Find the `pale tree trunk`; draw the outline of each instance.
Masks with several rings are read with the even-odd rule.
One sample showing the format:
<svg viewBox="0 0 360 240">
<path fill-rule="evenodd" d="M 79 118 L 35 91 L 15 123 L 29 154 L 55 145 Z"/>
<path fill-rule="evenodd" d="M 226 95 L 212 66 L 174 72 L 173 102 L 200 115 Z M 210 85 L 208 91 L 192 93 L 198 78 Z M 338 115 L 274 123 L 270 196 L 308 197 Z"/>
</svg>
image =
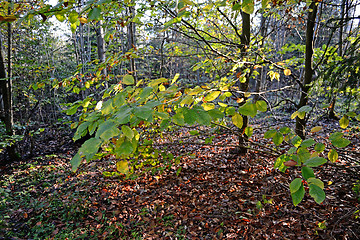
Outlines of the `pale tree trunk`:
<svg viewBox="0 0 360 240">
<path fill-rule="evenodd" d="M 339 56 L 343 57 L 343 40 L 344 22 L 345 12 L 345 8 L 347 4 L 347 0 L 342 0 L 341 9 L 341 14 L 340 18 L 341 18 L 340 22 L 339 37 L 339 41 L 338 52 Z M 332 85 L 333 85 L 331 90 L 332 92 L 331 94 L 332 96 L 329 109 L 329 118 L 332 119 L 336 119 L 338 118 L 335 113 L 336 98 L 336 94 L 334 91 L 335 84 L 333 81 Z"/>
<path fill-rule="evenodd" d="M 262 89 L 262 86 L 265 81 L 267 72 L 265 66 L 262 66 L 261 71 L 260 69 L 260 74 L 257 79 L 256 81 L 255 92 L 259 93 Z M 260 30 L 261 41 L 260 44 L 260 48 L 263 48 L 265 43 L 266 28 L 265 24 L 266 22 L 266 18 L 263 14 L 261 17 Z M 260 96 L 258 93 L 257 95 L 255 95 L 254 99 L 256 102 L 259 98 Z"/>
<path fill-rule="evenodd" d="M 104 33 L 102 25 L 102 21 L 98 21 L 95 29 L 96 29 L 97 50 L 98 54 L 99 62 L 101 64 L 105 62 L 106 58 L 105 53 L 106 53 L 104 37 Z M 103 78 L 106 79 L 107 74 L 107 70 L 105 65 L 102 70 L 102 72 Z M 108 88 L 108 84 L 107 83 L 105 79 L 105 86 L 107 88 Z"/>
<path fill-rule="evenodd" d="M 246 54 L 246 50 L 249 46 L 250 40 L 250 15 L 244 12 L 241 12 L 242 18 L 242 25 L 241 44 L 243 49 L 243 53 Z M 242 116 L 243 118 L 243 125 L 241 129 L 239 129 L 239 146 L 240 144 L 239 152 L 242 153 L 247 153 L 247 147 L 246 149 L 248 138 L 246 134 L 245 135 L 245 130 L 248 125 L 248 116 Z M 244 83 L 240 83 L 240 91 L 247 92 L 249 87 L 250 73 L 246 74 L 246 79 Z M 244 100 L 238 105 L 241 106 L 246 103 L 247 97 L 246 98 L 244 94 L 241 96 Z M 244 146 L 246 147 L 241 147 Z"/>
<path fill-rule="evenodd" d="M 305 63 L 305 76 L 301 87 L 301 91 L 300 100 L 298 105 L 298 109 L 306 105 L 307 105 L 309 96 L 308 96 L 310 89 L 310 85 L 313 80 L 314 69 L 313 71 L 313 55 L 314 45 L 313 47 L 314 39 L 314 34 L 315 22 L 317 14 L 317 4 L 313 0 L 309 7 L 309 11 L 308 15 L 306 31 L 306 40 Z M 302 119 L 296 116 L 296 122 L 295 133 L 303 139 L 305 139 L 306 116 Z"/>
<path fill-rule="evenodd" d="M 127 28 L 128 47 L 128 51 L 129 50 L 133 48 L 135 49 L 135 23 L 131 21 L 128 25 Z M 132 57 L 130 57 L 130 71 L 132 74 L 136 83 L 136 68 L 135 59 Z M 128 9 L 129 15 L 133 18 L 135 15 L 135 7 L 133 6 L 129 6 Z"/>
<path fill-rule="evenodd" d="M 14 135 L 13 125 L 14 123 L 13 117 L 12 90 L 12 81 L 11 64 L 12 38 L 12 32 L 11 23 L 8 23 L 8 44 L 7 48 L 8 50 L 7 73 L 4 65 L 6 65 L 4 56 L 2 52 L 2 40 L 0 36 L 0 86 L 3 98 L 4 116 L 3 120 L 4 120 L 6 130 L 6 134 L 10 136 Z M 7 147 L 7 150 L 10 161 L 16 161 L 19 157 L 16 152 L 16 145 L 15 143 Z"/>
</svg>

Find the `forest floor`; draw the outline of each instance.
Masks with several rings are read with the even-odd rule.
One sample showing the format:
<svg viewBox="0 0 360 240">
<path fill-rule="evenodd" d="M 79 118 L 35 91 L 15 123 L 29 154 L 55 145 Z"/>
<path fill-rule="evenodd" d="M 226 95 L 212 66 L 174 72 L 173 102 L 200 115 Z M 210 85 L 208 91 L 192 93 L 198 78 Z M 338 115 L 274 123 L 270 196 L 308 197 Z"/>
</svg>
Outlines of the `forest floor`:
<svg viewBox="0 0 360 240">
<path fill-rule="evenodd" d="M 353 142 L 340 155 L 339 161 L 334 165 L 326 164 L 316 169 L 316 176 L 325 183 L 326 200 L 319 206 L 307 193 L 304 200 L 296 207 L 293 206 L 288 187 L 292 179 L 301 174 L 298 168 L 289 168 L 284 174 L 273 168 L 275 157 L 261 152 L 251 151 L 245 155 L 236 154 L 231 148 L 222 146 L 228 144 L 236 144 L 235 138 L 227 134 L 221 134 L 214 138 L 212 146 L 190 145 L 171 145 L 167 149 L 175 154 L 183 153 L 180 164 L 167 169 L 161 174 L 144 174 L 136 179 L 104 177 L 103 171 L 116 171 L 115 161 L 108 158 L 81 165 L 76 173 L 71 172 L 70 160 L 78 147 L 71 142 L 71 136 L 50 127 L 36 140 L 35 157 L 0 168 L 0 239 L 360 239 L 360 200 L 353 188 L 359 178 L 359 170 L 360 148 L 359 128 L 346 134 Z M 329 121 L 320 123 L 324 128 L 316 140 L 326 139 L 326 132 L 330 132 L 337 127 L 336 122 Z M 266 141 L 261 137 L 263 133 L 260 128 L 254 131 L 253 141 Z M 181 129 L 176 136 L 186 136 L 187 131 Z"/>
</svg>

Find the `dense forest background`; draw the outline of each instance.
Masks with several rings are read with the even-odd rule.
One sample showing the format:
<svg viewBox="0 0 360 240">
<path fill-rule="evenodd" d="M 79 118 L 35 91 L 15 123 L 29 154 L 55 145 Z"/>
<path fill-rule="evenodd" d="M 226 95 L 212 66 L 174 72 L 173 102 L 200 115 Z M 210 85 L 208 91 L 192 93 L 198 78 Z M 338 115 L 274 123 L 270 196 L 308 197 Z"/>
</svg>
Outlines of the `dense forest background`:
<svg viewBox="0 0 360 240">
<path fill-rule="evenodd" d="M 172 239 L 196 237 L 209 238 L 229 238 L 248 233 L 252 236 L 267 234 L 269 238 L 281 237 L 296 238 L 290 230 L 279 228 L 274 218 L 287 215 L 271 216 L 285 201 L 292 216 L 304 216 L 309 209 L 325 208 L 324 216 L 318 217 L 309 213 L 312 222 L 297 227 L 300 235 L 307 237 L 356 239 L 360 237 L 359 211 L 360 115 L 360 2 L 356 0 L 322 1 L 287 0 L 197 1 L 188 0 L 166 1 L 104 0 L 24 1 L 10 0 L 0 2 L 0 160 L 3 167 L 1 186 L 2 201 L 0 209 L 6 217 L 0 219 L 1 228 L 6 230 L 5 237 L 32 238 L 50 236 L 57 238 L 70 237 L 136 238 L 159 237 Z M 216 175 L 217 186 L 224 186 L 228 192 L 244 191 L 233 187 L 241 178 L 242 185 L 258 182 L 272 183 L 274 187 L 257 186 L 254 194 L 229 196 L 231 202 L 243 200 L 240 209 L 230 207 L 215 213 L 200 204 L 201 211 L 162 214 L 159 219 L 154 217 L 164 209 L 183 206 L 178 202 L 167 205 L 156 203 L 156 207 L 139 211 L 139 196 L 155 183 L 165 192 L 169 184 L 191 183 L 190 179 L 206 179 L 205 174 Z M 101 227 L 70 235 L 62 223 L 82 219 L 92 211 L 92 203 L 101 201 L 85 194 L 103 181 L 108 181 L 96 195 L 102 197 L 113 182 L 142 191 L 128 207 L 128 212 L 121 212 L 111 201 L 91 212 L 98 216 L 86 220 L 88 225 Z M 62 199 L 64 214 L 61 219 L 51 220 L 54 200 L 39 199 L 40 193 L 61 185 L 64 192 L 76 190 L 71 200 Z M 34 196 L 32 211 L 16 204 L 20 191 L 26 196 L 21 200 L 26 205 Z M 24 190 L 21 183 L 26 171 L 29 176 L 25 186 L 42 186 L 41 190 Z M 86 205 L 69 210 L 75 199 L 81 199 Z M 170 229 L 168 225 L 177 230 L 161 234 L 160 229 Z M 189 189 L 186 194 L 196 199 L 203 195 L 193 195 Z M 238 226 L 237 231 L 230 223 L 235 221 Z M 127 197 L 119 193 L 117 201 Z M 115 220 L 109 216 L 107 210 L 111 211 Z M 265 228 L 257 226 L 266 221 Z M 212 225 L 210 232 L 205 225 Z M 77 180 L 85 185 L 76 185 Z"/>
</svg>

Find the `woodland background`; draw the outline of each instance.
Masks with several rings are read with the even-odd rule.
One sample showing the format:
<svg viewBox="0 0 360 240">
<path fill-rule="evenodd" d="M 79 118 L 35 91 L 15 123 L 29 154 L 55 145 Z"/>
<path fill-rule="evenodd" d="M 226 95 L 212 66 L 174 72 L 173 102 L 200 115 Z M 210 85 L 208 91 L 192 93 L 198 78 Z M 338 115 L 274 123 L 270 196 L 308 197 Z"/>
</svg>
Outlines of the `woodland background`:
<svg viewBox="0 0 360 240">
<path fill-rule="evenodd" d="M 66 0 L 57 2 L 12 0 L 0 2 L 0 148 L 1 172 L 0 187 L 0 237 L 7 239 L 81 238 L 128 239 L 212 239 L 217 238 L 252 239 L 356 239 L 360 238 L 359 125 L 360 116 L 359 53 L 359 2 L 355 0 L 324 1 L 278 0 L 206 1 Z"/>
</svg>

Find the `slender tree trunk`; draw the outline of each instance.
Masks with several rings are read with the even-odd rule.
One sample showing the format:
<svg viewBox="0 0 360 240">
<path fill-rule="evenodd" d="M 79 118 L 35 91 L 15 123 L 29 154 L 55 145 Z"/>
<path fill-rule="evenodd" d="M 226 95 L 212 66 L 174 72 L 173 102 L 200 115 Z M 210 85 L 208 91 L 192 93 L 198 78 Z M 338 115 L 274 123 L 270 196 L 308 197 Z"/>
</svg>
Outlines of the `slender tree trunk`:
<svg viewBox="0 0 360 240">
<path fill-rule="evenodd" d="M 312 83 L 314 70 L 313 69 L 313 54 L 314 32 L 315 22 L 317 14 L 317 4 L 313 0 L 309 7 L 309 11 L 308 15 L 306 33 L 306 41 L 305 64 L 305 76 L 301 87 L 301 91 L 300 100 L 298 105 L 298 109 L 306 105 L 307 105 L 309 96 L 308 96 L 310 88 L 310 84 Z M 301 119 L 298 117 L 296 117 L 296 124 L 295 131 L 297 135 L 304 139 L 305 139 L 306 118 Z"/>
<path fill-rule="evenodd" d="M 97 21 L 96 32 L 97 48 L 98 56 L 100 64 L 104 63 L 106 59 L 105 55 L 106 49 L 105 50 L 104 32 L 102 26 L 102 21 Z M 104 78 L 105 79 L 107 75 L 107 70 L 105 65 L 102 71 L 102 74 Z M 108 85 L 106 81 L 105 80 L 105 85 L 107 89 L 108 87 Z"/>
<path fill-rule="evenodd" d="M 244 12 L 241 13 L 242 17 L 242 29 L 241 42 L 243 49 L 243 53 L 246 54 L 246 49 L 248 48 L 250 41 L 250 15 Z M 247 143 L 248 139 L 247 135 L 245 134 L 245 130 L 248 125 L 248 116 L 242 116 L 243 118 L 243 125 L 241 129 L 239 129 L 239 143 L 240 147 L 239 149 L 239 153 L 247 153 L 247 148 L 240 146 L 245 146 L 249 143 Z M 240 91 L 247 92 L 249 87 L 250 73 L 246 74 L 246 79 L 244 83 L 240 83 Z M 247 97 L 246 98 L 244 94 L 242 97 L 244 100 L 238 105 L 241 106 L 246 103 Z"/>
<path fill-rule="evenodd" d="M 262 88 L 263 82 L 265 82 L 266 76 L 266 68 L 267 67 L 263 66 L 260 71 L 260 74 L 256 80 L 255 92 L 259 93 L 260 92 Z M 263 14 L 261 17 L 260 30 L 260 38 L 261 36 L 260 48 L 264 48 L 266 28 L 265 24 L 266 22 L 266 18 Z M 260 95 L 258 93 L 256 96 L 255 94 L 254 100 L 256 101 L 259 99 Z"/>
<path fill-rule="evenodd" d="M 8 52 L 7 53 L 8 57 L 7 66 L 7 73 L 5 67 L 5 60 L 4 56 L 2 52 L 2 40 L 0 36 L 0 86 L 3 97 L 4 115 L 4 121 L 6 130 L 6 134 L 10 136 L 14 135 L 13 124 L 14 124 L 13 119 L 12 86 L 11 58 L 12 58 L 11 54 L 12 48 L 12 30 L 11 23 L 8 23 L 8 44 L 7 48 Z M 19 158 L 16 152 L 16 145 L 15 143 L 7 147 L 7 150 L 10 161 L 14 161 Z"/>
<path fill-rule="evenodd" d="M 128 25 L 127 29 L 128 33 L 128 50 L 133 49 L 135 49 L 135 23 L 131 21 Z M 136 83 L 136 68 L 135 59 L 132 57 L 130 57 L 130 71 L 132 74 Z M 135 7 L 133 6 L 129 6 L 128 9 L 129 15 L 133 18 L 135 15 Z"/>
<path fill-rule="evenodd" d="M 339 41 L 338 52 L 339 56 L 343 57 L 343 37 L 344 25 L 345 9 L 347 1 L 348 0 L 342 0 L 341 9 L 341 16 L 339 34 Z M 336 94 L 333 88 L 336 86 L 332 86 L 331 100 L 329 110 L 329 118 L 332 119 L 337 119 L 337 117 L 335 113 L 336 98 Z M 334 85 L 334 84 L 335 83 L 331 84 Z"/>
</svg>

